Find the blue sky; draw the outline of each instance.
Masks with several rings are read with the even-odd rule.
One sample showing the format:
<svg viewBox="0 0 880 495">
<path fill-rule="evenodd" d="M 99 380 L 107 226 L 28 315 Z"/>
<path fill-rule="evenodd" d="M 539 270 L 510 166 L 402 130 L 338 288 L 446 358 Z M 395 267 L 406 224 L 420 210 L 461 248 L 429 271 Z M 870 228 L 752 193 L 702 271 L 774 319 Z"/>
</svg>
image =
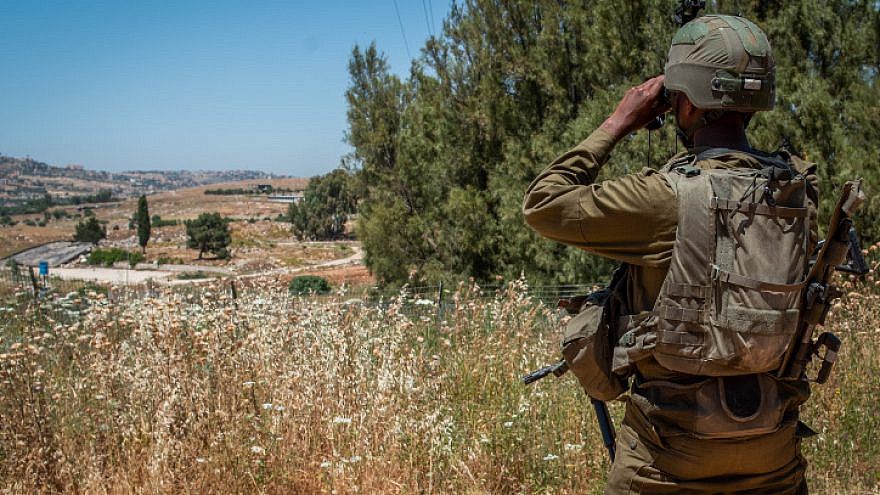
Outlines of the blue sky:
<svg viewBox="0 0 880 495">
<path fill-rule="evenodd" d="M 353 45 L 367 46 L 373 40 L 387 56 L 394 72 L 406 76 L 410 65 L 393 0 L 361 1 L 171 1 L 61 2 L 0 0 L 0 106 L 0 154 L 38 159 L 53 165 L 82 164 L 88 168 L 117 171 L 139 169 L 219 169 L 242 168 L 307 177 L 332 170 L 350 149 L 343 141 L 346 125 L 344 92 L 348 83 L 347 63 Z M 430 23 L 438 33 L 449 9 L 449 0 L 396 0 L 411 55 L 416 56 L 429 35 Z"/>
</svg>

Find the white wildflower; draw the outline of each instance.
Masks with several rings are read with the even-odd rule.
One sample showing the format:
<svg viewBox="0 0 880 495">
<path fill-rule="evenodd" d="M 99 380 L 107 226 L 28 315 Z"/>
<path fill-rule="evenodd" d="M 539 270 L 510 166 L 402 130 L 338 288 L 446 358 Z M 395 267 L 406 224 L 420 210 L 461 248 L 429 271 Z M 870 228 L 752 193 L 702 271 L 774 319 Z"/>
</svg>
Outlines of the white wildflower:
<svg viewBox="0 0 880 495">
<path fill-rule="evenodd" d="M 504 428 L 510 428 L 513 426 L 513 422 L 511 421 L 506 421 L 508 422 L 504 422 L 503 425 Z"/>
<path fill-rule="evenodd" d="M 558 456 L 551 453 L 549 453 L 542 459 L 545 461 L 550 461 L 558 459 Z"/>
<path fill-rule="evenodd" d="M 353 463 L 357 463 L 358 462 L 362 459 L 361 456 L 357 455 L 355 455 L 349 458 L 349 462 Z"/>
<path fill-rule="evenodd" d="M 333 464 L 329 461 L 328 461 L 324 460 L 326 461 L 321 462 L 320 467 L 323 468 L 327 469 L 331 467 L 332 465 Z"/>
<path fill-rule="evenodd" d="M 351 424 L 351 420 L 352 421 L 350 417 L 344 417 L 338 416 L 333 419 L 333 423 L 338 424 Z"/>
<path fill-rule="evenodd" d="M 259 446 L 255 445 L 250 447 L 250 449 L 253 454 L 261 455 L 265 453 L 265 449 Z"/>
<path fill-rule="evenodd" d="M 583 444 L 574 444 L 566 443 L 563 448 L 567 451 L 578 451 L 582 449 L 583 448 Z"/>
</svg>

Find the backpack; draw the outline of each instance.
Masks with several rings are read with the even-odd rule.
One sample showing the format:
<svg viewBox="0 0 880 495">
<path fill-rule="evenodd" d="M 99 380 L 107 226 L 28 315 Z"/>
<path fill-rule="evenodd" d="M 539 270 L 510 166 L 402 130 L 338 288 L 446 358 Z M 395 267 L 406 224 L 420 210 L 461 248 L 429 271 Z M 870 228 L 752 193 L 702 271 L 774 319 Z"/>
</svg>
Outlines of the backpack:
<svg viewBox="0 0 880 495">
<path fill-rule="evenodd" d="M 730 152 L 723 149 L 713 149 L 671 162 L 662 171 L 678 198 L 678 225 L 670 267 L 650 317 L 621 336 L 620 344 L 650 335 L 651 355 L 665 368 L 686 374 L 706 376 L 729 376 L 769 372 L 778 369 L 796 330 L 809 259 L 810 223 L 807 202 L 808 183 L 805 176 L 793 168 L 785 156 L 755 155 L 763 168 L 701 169 L 693 166 L 695 162 Z"/>
</svg>

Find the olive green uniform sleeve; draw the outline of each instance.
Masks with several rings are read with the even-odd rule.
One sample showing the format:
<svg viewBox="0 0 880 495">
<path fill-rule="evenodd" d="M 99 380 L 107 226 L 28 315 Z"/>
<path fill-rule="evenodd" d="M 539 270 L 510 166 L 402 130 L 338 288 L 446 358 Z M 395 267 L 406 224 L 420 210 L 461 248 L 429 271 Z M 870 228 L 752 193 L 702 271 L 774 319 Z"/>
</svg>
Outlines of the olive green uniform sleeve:
<svg viewBox="0 0 880 495">
<path fill-rule="evenodd" d="M 677 204 L 674 192 L 661 174 L 649 169 L 615 179 L 595 183 L 598 173 L 616 143 L 610 135 L 601 129 L 597 129 L 585 140 L 558 158 L 531 183 L 525 195 L 523 210 L 526 222 L 542 236 L 606 257 L 636 265 L 657 268 L 669 266 L 677 223 Z"/>
</svg>

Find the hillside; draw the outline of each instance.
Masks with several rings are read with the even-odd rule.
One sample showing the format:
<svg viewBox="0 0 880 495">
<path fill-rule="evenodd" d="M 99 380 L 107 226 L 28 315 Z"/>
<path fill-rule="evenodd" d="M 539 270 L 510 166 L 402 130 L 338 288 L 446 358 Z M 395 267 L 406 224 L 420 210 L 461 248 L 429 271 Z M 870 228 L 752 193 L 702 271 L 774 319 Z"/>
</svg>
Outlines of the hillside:
<svg viewBox="0 0 880 495">
<path fill-rule="evenodd" d="M 47 194 L 60 199 L 97 194 L 101 191 L 110 191 L 115 198 L 126 198 L 146 194 L 234 181 L 278 178 L 282 176 L 257 171 L 243 170 L 197 171 L 160 171 L 156 170 L 113 172 L 89 170 L 79 165 L 70 165 L 63 167 L 54 166 L 28 158 L 22 159 L 0 155 L 0 205 L 15 205 L 34 198 L 40 198 Z"/>
</svg>

